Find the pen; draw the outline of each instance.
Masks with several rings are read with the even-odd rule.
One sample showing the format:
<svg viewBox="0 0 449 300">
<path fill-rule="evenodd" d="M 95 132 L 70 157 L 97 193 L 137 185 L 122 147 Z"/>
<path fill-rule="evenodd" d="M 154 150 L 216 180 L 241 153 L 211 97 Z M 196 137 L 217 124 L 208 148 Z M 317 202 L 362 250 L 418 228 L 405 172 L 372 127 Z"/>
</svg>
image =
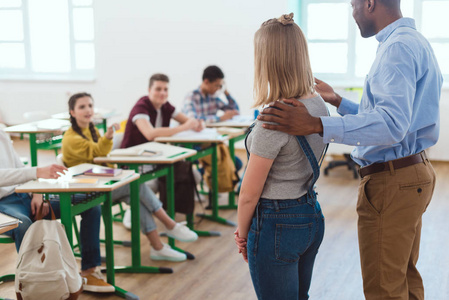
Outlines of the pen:
<svg viewBox="0 0 449 300">
<path fill-rule="evenodd" d="M 181 155 L 187 153 L 187 151 L 184 151 L 179 153 L 166 157 L 169 158 L 173 158 Z"/>
<path fill-rule="evenodd" d="M 153 154 L 157 154 L 157 152 L 155 151 L 145 149 L 144 152 L 153 153 Z"/>
</svg>

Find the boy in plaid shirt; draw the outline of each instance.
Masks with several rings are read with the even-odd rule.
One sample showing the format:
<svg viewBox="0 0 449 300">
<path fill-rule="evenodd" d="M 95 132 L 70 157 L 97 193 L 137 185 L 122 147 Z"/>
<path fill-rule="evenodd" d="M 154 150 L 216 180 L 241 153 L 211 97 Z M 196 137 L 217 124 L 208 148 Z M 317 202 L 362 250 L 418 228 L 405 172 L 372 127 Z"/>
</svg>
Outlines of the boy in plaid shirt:
<svg viewBox="0 0 449 300">
<path fill-rule="evenodd" d="M 182 111 L 189 117 L 197 119 L 202 119 L 210 123 L 224 121 L 230 119 L 234 116 L 239 114 L 239 106 L 226 89 L 225 89 L 224 93 L 228 101 L 226 105 L 216 94 L 219 90 L 223 88 L 224 80 L 224 75 L 221 69 L 216 66 L 209 66 L 204 70 L 201 84 L 200 87 L 188 94 L 185 98 Z M 221 117 L 216 116 L 219 109 L 225 112 Z"/>
</svg>

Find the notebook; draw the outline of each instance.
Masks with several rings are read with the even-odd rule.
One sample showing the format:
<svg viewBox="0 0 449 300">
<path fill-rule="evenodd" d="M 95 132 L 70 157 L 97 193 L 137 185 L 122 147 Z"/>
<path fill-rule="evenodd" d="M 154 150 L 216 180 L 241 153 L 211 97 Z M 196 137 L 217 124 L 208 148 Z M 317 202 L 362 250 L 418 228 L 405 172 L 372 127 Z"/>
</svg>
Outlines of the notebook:
<svg viewBox="0 0 449 300">
<path fill-rule="evenodd" d="M 11 216 L 7 215 L 3 213 L 0 213 L 0 229 L 4 227 L 6 227 L 17 224 L 21 221 L 20 220 Z"/>
<path fill-rule="evenodd" d="M 76 185 L 93 185 L 97 184 L 99 180 L 95 178 L 74 178 L 69 181 L 69 184 L 73 186 Z"/>
<path fill-rule="evenodd" d="M 138 148 L 127 148 L 123 149 L 116 149 L 112 150 L 109 154 L 109 156 L 154 156 L 159 155 L 163 152 L 159 151 L 154 151 L 146 149 Z"/>
<path fill-rule="evenodd" d="M 85 175 L 94 176 L 98 176 L 113 177 L 118 175 L 122 173 L 122 169 L 102 168 L 98 167 L 94 167 L 94 168 L 88 170 L 83 173 Z"/>
</svg>

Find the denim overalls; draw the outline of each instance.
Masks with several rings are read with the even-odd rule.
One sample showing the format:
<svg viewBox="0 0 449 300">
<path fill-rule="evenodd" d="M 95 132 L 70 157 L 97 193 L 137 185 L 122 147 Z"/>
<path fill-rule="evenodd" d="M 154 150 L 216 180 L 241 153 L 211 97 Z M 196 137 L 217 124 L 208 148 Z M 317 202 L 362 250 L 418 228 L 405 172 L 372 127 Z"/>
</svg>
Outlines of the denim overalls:
<svg viewBox="0 0 449 300">
<path fill-rule="evenodd" d="M 257 204 L 248 235 L 247 247 L 250 272 L 254 287 L 259 300 L 294 300 L 298 299 L 304 300 L 309 298 L 308 293 L 315 258 L 324 235 L 324 218 L 313 187 L 319 176 L 319 166 L 315 156 L 304 136 L 297 136 L 298 141 L 313 169 L 313 179 L 306 195 L 296 199 L 273 200 L 261 198 Z M 249 128 L 248 137 L 255 123 Z M 248 157 L 249 153 L 245 139 L 245 145 Z"/>
</svg>

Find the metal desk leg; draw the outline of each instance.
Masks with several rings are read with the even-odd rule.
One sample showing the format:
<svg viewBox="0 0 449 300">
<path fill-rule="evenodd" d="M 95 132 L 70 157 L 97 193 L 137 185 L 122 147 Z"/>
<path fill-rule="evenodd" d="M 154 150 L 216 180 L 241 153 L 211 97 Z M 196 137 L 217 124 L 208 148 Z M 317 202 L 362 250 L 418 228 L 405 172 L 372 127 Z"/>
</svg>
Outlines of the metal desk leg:
<svg viewBox="0 0 449 300">
<path fill-rule="evenodd" d="M 112 220 L 112 203 L 111 194 L 110 192 L 105 195 L 106 199 L 102 206 L 102 214 L 104 223 L 105 233 L 105 239 L 106 261 L 106 266 L 107 282 L 115 287 L 115 294 L 123 298 L 128 299 L 133 299 L 138 300 L 139 297 L 115 285 L 115 279 L 114 256 L 114 250 Z"/>
<path fill-rule="evenodd" d="M 103 118 L 102 122 L 102 126 L 105 134 L 107 131 L 107 119 L 105 118 Z"/>
<path fill-rule="evenodd" d="M 213 148 L 212 157 L 212 211 L 212 215 L 200 214 L 197 215 L 199 216 L 209 220 L 223 224 L 232 226 L 236 226 L 237 225 L 233 222 L 227 220 L 218 216 L 218 178 L 217 155 L 217 144 L 214 144 Z"/>
<path fill-rule="evenodd" d="M 143 266 L 141 264 L 141 256 L 140 233 L 140 194 L 139 190 L 140 182 L 141 181 L 137 180 L 130 183 L 130 195 L 131 217 L 131 228 L 132 266 L 115 267 L 115 271 L 118 273 L 173 273 L 173 270 L 170 268 L 159 267 Z M 133 169 L 137 174 L 138 170 L 138 166 L 133 166 L 129 169 Z"/>
<path fill-rule="evenodd" d="M 112 219 L 112 215 L 111 211 L 112 207 L 111 202 L 111 193 L 106 193 L 106 200 L 102 206 L 102 212 L 104 224 L 105 234 L 105 240 L 106 260 L 106 264 L 107 282 L 115 286 L 114 256 L 113 242 Z"/>
<path fill-rule="evenodd" d="M 167 214 L 173 219 L 175 218 L 175 214 L 174 185 L 174 165 L 172 164 L 168 166 L 168 173 L 166 177 L 167 181 L 167 187 L 166 185 L 167 191 Z M 176 250 L 185 253 L 187 257 L 187 259 L 191 260 L 196 259 L 194 255 L 186 251 L 175 246 L 175 241 L 174 239 L 169 237 L 168 240 L 171 247 Z"/>
<path fill-rule="evenodd" d="M 36 133 L 29 133 L 30 152 L 31 161 L 31 165 L 32 167 L 36 167 L 38 165 L 37 156 L 37 148 L 36 137 Z"/>
<path fill-rule="evenodd" d="M 60 210 L 61 222 L 64 226 L 69 243 L 72 248 L 73 248 L 73 243 L 72 222 L 72 215 L 71 206 L 72 208 L 71 201 L 71 195 L 67 193 L 61 193 L 60 195 L 59 193 L 60 205 Z"/>
<path fill-rule="evenodd" d="M 228 201 L 228 205 L 220 205 L 219 208 L 222 209 L 237 209 L 238 206 L 235 203 L 235 191 L 231 191 L 230 193 L 229 191 Z M 234 163 L 234 165 L 236 160 L 235 157 L 235 139 L 233 138 L 229 140 L 229 147 L 230 155 Z"/>
</svg>

